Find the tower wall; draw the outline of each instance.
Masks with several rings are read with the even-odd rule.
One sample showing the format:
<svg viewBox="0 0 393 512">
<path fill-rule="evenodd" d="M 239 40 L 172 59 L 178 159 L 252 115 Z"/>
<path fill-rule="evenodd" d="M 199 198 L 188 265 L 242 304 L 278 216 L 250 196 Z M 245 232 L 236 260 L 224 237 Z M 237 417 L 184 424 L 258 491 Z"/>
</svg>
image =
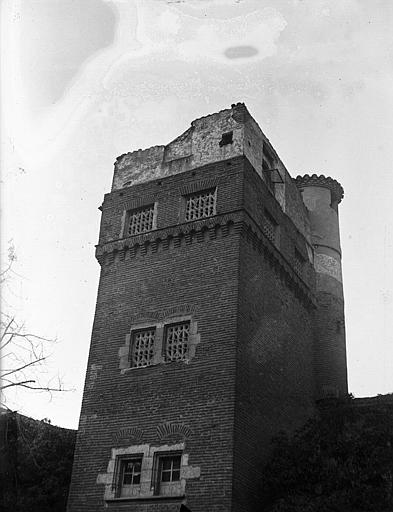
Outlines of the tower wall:
<svg viewBox="0 0 393 512">
<path fill-rule="evenodd" d="M 263 469 L 271 450 L 271 438 L 282 430 L 291 431 L 303 424 L 314 412 L 315 387 L 313 374 L 314 338 L 313 317 L 315 310 L 313 291 L 314 287 L 314 272 L 307 254 L 306 241 L 294 224 L 283 212 L 272 195 L 250 165 L 245 166 L 244 203 L 246 212 L 240 245 L 240 263 L 235 426 L 235 440 L 234 511 L 256 510 L 260 507 L 260 495 L 263 485 Z M 274 243 L 264 235 L 264 216 L 267 210 L 276 220 L 279 233 Z M 295 247 L 305 256 L 303 266 L 294 271 L 293 258 Z"/>
</svg>

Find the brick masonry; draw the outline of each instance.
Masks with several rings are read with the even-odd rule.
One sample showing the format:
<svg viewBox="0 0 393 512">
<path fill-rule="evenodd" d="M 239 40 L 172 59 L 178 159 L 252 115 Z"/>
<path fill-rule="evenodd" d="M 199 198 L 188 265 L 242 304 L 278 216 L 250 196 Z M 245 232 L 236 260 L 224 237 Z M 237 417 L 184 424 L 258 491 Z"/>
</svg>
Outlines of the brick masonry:
<svg viewBox="0 0 393 512">
<path fill-rule="evenodd" d="M 278 200 L 246 157 L 241 155 L 121 188 L 115 188 L 105 198 L 102 207 L 102 220 L 96 256 L 102 266 L 68 507 L 68 512 L 118 511 L 129 510 L 139 512 L 176 511 L 183 502 L 193 512 L 249 511 L 258 507 L 261 481 L 271 437 L 281 429 L 292 429 L 302 424 L 314 411 L 319 368 L 316 363 L 318 300 L 307 212 L 295 184 L 287 180 Z M 149 367 L 130 368 L 126 361 L 132 326 L 156 326 L 161 330 L 174 319 L 190 319 L 193 341 L 192 356 L 185 361 L 165 363 L 159 353 Z M 117 499 L 114 492 L 116 456 L 126 453 L 144 453 L 143 494 L 127 500 Z M 155 454 L 161 451 L 182 451 L 181 481 L 177 495 L 155 496 L 149 482 Z M 185 195 L 217 186 L 217 211 L 212 217 L 190 222 L 184 222 Z M 156 207 L 156 223 L 152 231 L 131 237 L 123 237 L 127 210 L 154 203 Z M 272 241 L 263 233 L 267 214 L 277 225 L 276 239 Z M 336 362 L 342 371 L 342 355 L 339 351 Z M 330 330 L 328 304 L 325 317 Z M 296 209 L 296 219 L 287 214 Z"/>
</svg>

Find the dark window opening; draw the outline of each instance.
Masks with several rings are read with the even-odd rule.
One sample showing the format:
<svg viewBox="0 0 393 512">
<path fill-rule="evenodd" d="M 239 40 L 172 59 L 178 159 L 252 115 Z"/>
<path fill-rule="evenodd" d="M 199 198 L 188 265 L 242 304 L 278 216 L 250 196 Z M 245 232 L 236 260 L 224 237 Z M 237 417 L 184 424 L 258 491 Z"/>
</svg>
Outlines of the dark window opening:
<svg viewBox="0 0 393 512">
<path fill-rule="evenodd" d="M 232 131 L 221 134 L 223 135 L 219 143 L 220 148 L 221 147 L 225 145 L 232 144 L 233 142 L 233 131 Z"/>
</svg>

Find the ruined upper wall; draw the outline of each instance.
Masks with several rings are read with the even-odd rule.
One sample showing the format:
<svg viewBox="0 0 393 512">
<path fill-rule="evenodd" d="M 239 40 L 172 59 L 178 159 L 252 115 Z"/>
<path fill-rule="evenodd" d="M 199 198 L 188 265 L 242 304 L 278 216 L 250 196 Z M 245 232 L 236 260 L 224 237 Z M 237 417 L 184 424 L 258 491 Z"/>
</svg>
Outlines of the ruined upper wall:
<svg viewBox="0 0 393 512">
<path fill-rule="evenodd" d="M 307 213 L 300 194 L 288 172 L 268 140 L 243 103 L 232 104 L 231 108 L 194 120 L 190 128 L 177 138 L 165 146 L 157 146 L 124 154 L 116 159 L 112 190 L 116 190 L 125 187 L 182 172 L 207 164 L 243 155 L 247 157 L 253 167 L 262 179 L 267 183 L 267 176 L 262 164 L 265 157 L 268 153 L 270 180 L 270 190 L 274 194 L 282 209 L 292 220 L 301 233 L 310 241 L 310 231 Z M 225 134 L 229 134 L 230 142 L 224 140 Z"/>
<path fill-rule="evenodd" d="M 236 121 L 236 111 L 246 109 L 243 104 L 238 104 L 229 109 L 194 120 L 189 129 L 166 146 L 156 146 L 143 150 L 136 151 L 122 155 L 116 159 L 112 190 L 114 190 L 139 183 L 178 173 L 210 163 L 238 156 L 243 154 L 243 123 Z M 233 143 L 220 145 L 223 133 L 232 132 Z"/>
</svg>

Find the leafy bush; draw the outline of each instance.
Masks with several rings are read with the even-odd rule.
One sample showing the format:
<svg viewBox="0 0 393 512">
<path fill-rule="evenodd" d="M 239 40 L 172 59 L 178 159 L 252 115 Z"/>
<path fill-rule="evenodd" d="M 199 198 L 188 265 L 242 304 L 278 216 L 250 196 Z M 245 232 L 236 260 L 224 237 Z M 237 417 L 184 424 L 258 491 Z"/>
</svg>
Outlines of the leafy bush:
<svg viewBox="0 0 393 512">
<path fill-rule="evenodd" d="M 270 512 L 338 512 L 347 511 L 388 512 L 393 510 L 393 402 L 387 397 L 341 401 L 331 401 L 320 406 L 319 416 L 311 420 L 290 439 L 285 433 L 275 438 L 273 452 L 269 463 L 265 469 L 265 478 L 263 484 L 263 493 Z"/>
<path fill-rule="evenodd" d="M 53 426 L 46 421 L 37 421 L 18 414 L 9 412 L 2 414 L 1 422 L 2 427 L 1 457 L 3 462 L 1 470 L 3 489 L 2 495 L 3 503 L 1 509 L 5 512 L 17 512 L 21 511 L 38 512 L 65 512 L 71 474 L 76 433 L 75 431 Z"/>
</svg>

